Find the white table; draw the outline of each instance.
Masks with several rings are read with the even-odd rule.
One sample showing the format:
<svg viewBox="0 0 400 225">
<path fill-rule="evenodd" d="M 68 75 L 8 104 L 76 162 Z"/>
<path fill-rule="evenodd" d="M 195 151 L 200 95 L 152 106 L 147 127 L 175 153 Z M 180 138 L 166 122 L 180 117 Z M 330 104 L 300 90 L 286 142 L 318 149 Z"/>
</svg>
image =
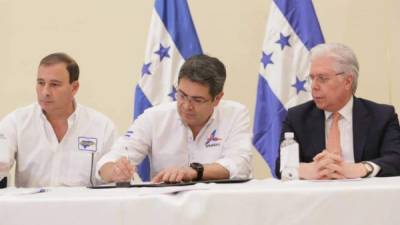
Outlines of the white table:
<svg viewBox="0 0 400 225">
<path fill-rule="evenodd" d="M 127 188 L 94 190 L 85 188 L 51 188 L 45 193 L 30 194 L 34 189 L 10 189 L 0 190 L 0 225 L 45 225 L 49 224 L 66 225 L 82 224 L 109 225 L 145 224 L 180 225 L 197 224 L 201 225 L 214 224 L 243 225 L 318 224 L 324 225 L 337 224 L 343 225 L 348 224 L 356 225 L 375 224 L 383 225 L 387 224 L 400 225 L 400 176 L 391 178 L 376 178 L 348 181 L 313 182 L 309 181 L 282 182 L 274 179 L 262 180 L 256 180 L 243 184 L 199 184 L 177 188 Z M 182 191 L 174 194 L 164 194 L 171 191 Z"/>
</svg>

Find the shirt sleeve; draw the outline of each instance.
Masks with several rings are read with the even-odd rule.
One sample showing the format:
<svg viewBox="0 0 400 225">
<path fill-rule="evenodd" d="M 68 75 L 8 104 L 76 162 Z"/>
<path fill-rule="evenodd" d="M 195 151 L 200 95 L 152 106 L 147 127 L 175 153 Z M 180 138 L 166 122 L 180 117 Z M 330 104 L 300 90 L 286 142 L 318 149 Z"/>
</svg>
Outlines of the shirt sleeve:
<svg viewBox="0 0 400 225">
<path fill-rule="evenodd" d="M 251 177 L 251 165 L 252 151 L 250 125 L 249 114 L 246 108 L 243 106 L 234 115 L 231 120 L 232 126 L 227 136 L 227 140 L 224 144 L 222 152 L 223 156 L 221 159 L 217 160 L 217 162 L 228 170 L 230 174 L 230 179 L 236 179 L 247 178 Z"/>
<path fill-rule="evenodd" d="M 14 114 L 10 114 L 4 118 L 0 123 L 0 179 L 1 179 L 9 174 L 9 171 L 12 167 L 15 161 L 15 156 L 17 149 L 17 126 L 16 121 L 13 115 Z"/>
<path fill-rule="evenodd" d="M 115 126 L 113 122 L 107 118 L 105 122 L 104 133 L 104 139 L 102 149 L 98 156 L 97 155 L 97 159 L 101 159 L 106 153 L 110 152 L 111 149 L 117 137 L 117 134 Z M 101 183 L 102 183 L 102 181 L 99 176 L 96 175 L 96 182 Z M 96 168 L 94 172 L 96 174 L 98 174 Z"/>
<path fill-rule="evenodd" d="M 139 164 L 146 156 L 149 152 L 151 148 L 151 136 L 152 122 L 146 114 L 146 112 L 138 117 L 126 132 L 124 135 L 118 138 L 111 148 L 111 151 L 104 155 L 99 161 L 96 166 L 96 178 L 101 179 L 99 175 L 99 171 L 101 167 L 105 164 L 109 162 L 115 162 L 122 157 L 127 157 L 135 166 Z"/>
<path fill-rule="evenodd" d="M 367 177 L 376 177 L 379 172 L 381 169 L 381 167 L 375 163 L 374 163 L 370 161 L 368 161 L 372 166 L 373 168 L 373 172 Z"/>
</svg>

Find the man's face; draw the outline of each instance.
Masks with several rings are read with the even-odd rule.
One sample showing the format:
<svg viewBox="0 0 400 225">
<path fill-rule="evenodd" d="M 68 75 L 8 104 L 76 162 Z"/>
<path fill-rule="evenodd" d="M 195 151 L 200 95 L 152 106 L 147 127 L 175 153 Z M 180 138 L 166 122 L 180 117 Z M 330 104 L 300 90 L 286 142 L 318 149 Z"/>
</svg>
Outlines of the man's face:
<svg viewBox="0 0 400 225">
<path fill-rule="evenodd" d="M 182 78 L 179 82 L 178 86 L 177 95 L 177 106 L 178 112 L 181 118 L 189 127 L 194 128 L 198 128 L 203 126 L 207 121 L 213 112 L 214 107 L 218 105 L 219 102 L 223 95 L 223 92 L 217 95 L 214 100 L 209 93 L 209 87 L 205 85 L 199 83 L 193 82 L 186 78 Z"/>
<path fill-rule="evenodd" d="M 50 114 L 55 113 L 60 113 L 67 112 L 73 110 L 73 99 L 79 87 L 78 81 L 75 81 L 70 84 L 69 79 L 69 74 L 66 68 L 66 63 L 57 63 L 52 65 L 43 65 L 39 66 L 37 78 L 37 82 L 36 89 L 38 101 L 40 105 L 45 112 Z"/>
<path fill-rule="evenodd" d="M 331 112 L 335 112 L 341 109 L 348 101 L 352 94 L 352 86 L 353 78 L 351 74 L 347 74 L 342 71 L 334 71 L 334 60 L 330 57 L 320 57 L 313 60 L 311 64 L 310 78 L 312 81 L 311 86 L 312 92 L 312 96 L 318 108 Z"/>
</svg>

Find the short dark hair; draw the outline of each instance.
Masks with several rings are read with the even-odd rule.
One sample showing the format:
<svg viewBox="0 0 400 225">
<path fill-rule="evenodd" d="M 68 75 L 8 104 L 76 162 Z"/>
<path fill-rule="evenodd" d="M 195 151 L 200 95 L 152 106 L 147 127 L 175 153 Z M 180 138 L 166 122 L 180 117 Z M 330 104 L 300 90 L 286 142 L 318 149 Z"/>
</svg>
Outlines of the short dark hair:
<svg viewBox="0 0 400 225">
<path fill-rule="evenodd" d="M 71 57 L 65 53 L 59 52 L 57 53 L 53 53 L 49 55 L 48 55 L 41 60 L 39 66 L 43 66 L 41 65 L 48 66 L 53 65 L 59 63 L 64 63 L 66 64 L 66 68 L 69 74 L 69 82 L 71 83 L 78 80 L 79 78 L 79 67 L 75 60 Z"/>
<path fill-rule="evenodd" d="M 205 85 L 209 87 L 209 93 L 212 97 L 214 99 L 218 94 L 222 92 L 223 88 L 226 78 L 226 70 L 224 65 L 219 59 L 203 54 L 193 56 L 186 60 L 182 66 L 179 73 L 178 82 L 183 78 L 186 78 L 193 82 L 196 82 Z"/>
</svg>

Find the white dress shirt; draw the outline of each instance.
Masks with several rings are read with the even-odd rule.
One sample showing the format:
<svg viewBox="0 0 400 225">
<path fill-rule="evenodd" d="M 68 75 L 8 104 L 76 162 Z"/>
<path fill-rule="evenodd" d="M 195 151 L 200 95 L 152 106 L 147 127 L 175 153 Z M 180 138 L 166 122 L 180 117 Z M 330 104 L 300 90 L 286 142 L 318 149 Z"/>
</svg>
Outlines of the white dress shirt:
<svg viewBox="0 0 400 225">
<path fill-rule="evenodd" d="M 194 162 L 205 164 L 216 163 L 220 164 L 228 170 L 231 178 L 246 178 L 250 176 L 251 172 L 251 136 L 248 112 L 244 105 L 231 101 L 221 101 L 217 107 L 215 107 L 213 113 L 208 121 L 201 130 L 195 140 L 190 128 L 184 124 L 178 113 L 176 102 L 168 103 L 153 107 L 147 110 L 140 116 L 137 119 L 125 134 L 116 142 L 111 151 L 107 154 L 98 162 L 96 175 L 98 175 L 98 171 L 105 163 L 118 160 L 121 156 L 127 156 L 134 165 L 138 165 L 148 154 L 150 160 L 151 174 L 152 177 L 164 169 L 171 166 L 185 167 Z"/>
<path fill-rule="evenodd" d="M 340 137 L 340 142 L 342 150 L 342 156 L 344 161 L 350 163 L 355 163 L 354 157 L 353 126 L 353 102 L 354 100 L 352 96 L 345 106 L 338 111 L 340 115 L 339 123 Z M 328 135 L 332 122 L 332 112 L 325 111 L 325 132 L 326 142 L 327 144 L 327 139 Z M 376 176 L 380 169 L 378 165 L 372 162 L 369 162 L 374 166 L 374 170 L 370 177 Z"/>
<path fill-rule="evenodd" d="M 353 129 L 352 117 L 353 105 L 353 96 L 346 104 L 343 108 L 338 111 L 340 115 L 339 122 L 340 138 L 340 142 L 342 150 L 342 157 L 345 162 L 354 163 Z M 332 112 L 325 111 L 325 132 L 326 142 L 327 144 L 327 139 L 328 135 L 332 122 Z"/>
<path fill-rule="evenodd" d="M 15 179 L 17 187 L 69 186 L 85 186 L 90 185 L 90 173 L 98 161 L 106 152 L 110 150 L 116 135 L 115 127 L 111 120 L 102 114 L 90 108 L 77 104 L 74 112 L 68 119 L 68 129 L 63 139 L 59 142 L 51 125 L 43 113 L 39 104 L 36 103 L 19 109 L 7 115 L 0 123 L 0 136 L 7 138 L 8 147 L 0 151 L 9 151 L 9 161 L 6 170 L 0 171 L 0 176 L 6 176 L 16 160 L 16 170 Z M 92 152 L 94 152 L 94 160 L 93 167 L 91 162 Z M 95 177 L 93 173 L 93 182 L 95 182 Z"/>
</svg>

